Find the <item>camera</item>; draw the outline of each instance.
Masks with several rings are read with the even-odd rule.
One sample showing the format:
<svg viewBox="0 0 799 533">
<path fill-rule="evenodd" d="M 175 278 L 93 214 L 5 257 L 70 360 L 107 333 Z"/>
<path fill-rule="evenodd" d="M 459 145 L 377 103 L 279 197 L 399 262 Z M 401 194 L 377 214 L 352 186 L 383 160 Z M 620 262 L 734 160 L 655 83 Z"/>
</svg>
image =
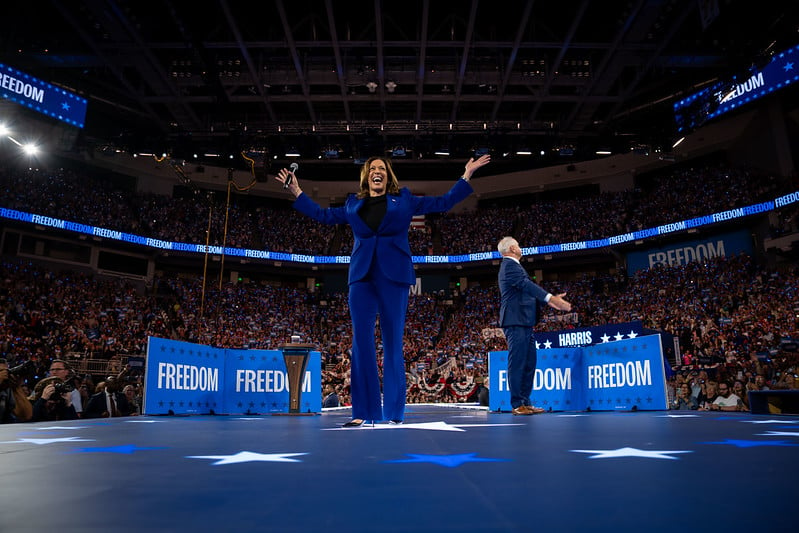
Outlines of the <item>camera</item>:
<svg viewBox="0 0 799 533">
<path fill-rule="evenodd" d="M 67 393 L 71 393 L 74 389 L 74 385 L 70 382 L 55 382 L 54 385 L 54 394 L 61 395 Z"/>
<path fill-rule="evenodd" d="M 23 376 L 29 374 L 35 370 L 35 364 L 31 361 L 28 361 L 9 369 L 8 370 L 9 375 L 18 376 Z"/>
</svg>

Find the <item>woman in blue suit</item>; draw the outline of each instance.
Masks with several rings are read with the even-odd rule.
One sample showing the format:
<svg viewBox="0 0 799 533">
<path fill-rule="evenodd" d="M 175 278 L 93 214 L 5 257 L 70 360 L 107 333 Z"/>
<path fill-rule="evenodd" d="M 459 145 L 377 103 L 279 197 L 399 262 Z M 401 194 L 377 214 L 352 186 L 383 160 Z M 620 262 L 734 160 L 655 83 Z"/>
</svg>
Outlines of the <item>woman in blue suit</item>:
<svg viewBox="0 0 799 533">
<path fill-rule="evenodd" d="M 403 337 L 410 285 L 416 284 L 408 236 L 412 216 L 435 212 L 445 212 L 474 192 L 469 182 L 474 171 L 490 162 L 490 155 L 475 159 L 466 162 L 464 174 L 445 195 L 434 197 L 415 196 L 406 188 L 400 188 L 389 159 L 378 157 L 369 158 L 360 170 L 360 192 L 348 196 L 344 206 L 324 209 L 303 193 L 293 173 L 282 168 L 275 178 L 286 186 L 295 197 L 294 208 L 312 218 L 326 224 L 349 224 L 355 237 L 349 268 L 349 307 L 353 326 L 351 380 L 352 418 L 344 427 L 357 427 L 368 421 L 386 420 L 400 424 L 404 419 L 406 388 Z M 375 344 L 375 327 L 379 315 L 383 346 L 383 400 L 382 405 Z"/>
</svg>

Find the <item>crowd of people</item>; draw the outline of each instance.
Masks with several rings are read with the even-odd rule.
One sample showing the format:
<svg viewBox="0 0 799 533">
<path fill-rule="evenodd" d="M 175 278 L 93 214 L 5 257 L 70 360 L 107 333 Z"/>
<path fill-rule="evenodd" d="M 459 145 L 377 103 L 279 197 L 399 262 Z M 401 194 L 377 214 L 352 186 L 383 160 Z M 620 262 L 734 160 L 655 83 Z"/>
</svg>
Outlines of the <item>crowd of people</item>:
<svg viewBox="0 0 799 533">
<path fill-rule="evenodd" d="M 353 240 L 349 226 L 326 226 L 293 210 L 287 201 L 261 199 L 234 193 L 228 206 L 224 193 L 210 193 L 204 196 L 184 195 L 169 197 L 126 189 L 104 178 L 80 175 L 74 170 L 62 168 L 50 170 L 13 170 L 0 167 L 1 207 L 23 211 L 168 241 L 217 245 L 317 255 L 350 255 Z M 522 243 L 537 245 L 574 242 L 616 235 L 756 203 L 795 190 L 795 184 L 785 183 L 769 174 L 721 165 L 708 165 L 676 170 L 640 179 L 633 190 L 557 199 L 557 210 L 553 200 L 521 201 L 512 205 L 489 205 L 463 212 L 429 215 L 423 226 L 410 230 L 409 239 L 413 255 L 439 255 L 494 251 L 498 236 L 513 235 Z M 796 224 L 796 207 L 780 209 L 772 231 L 777 235 Z M 557 212 L 574 213 L 571 217 L 555 218 Z"/>
<path fill-rule="evenodd" d="M 220 289 L 204 287 L 199 276 L 157 277 L 148 283 L 100 276 L 88 271 L 55 268 L 9 257 L 0 262 L 0 358 L 0 406 L 4 397 L 27 398 L 32 407 L 51 388 L 36 386 L 51 376 L 55 360 L 77 368 L 82 360 L 108 360 L 108 370 L 99 375 L 71 374 L 72 385 L 83 399 L 74 416 L 83 416 L 82 407 L 116 374 L 120 358 L 145 354 L 148 335 L 229 348 L 274 349 L 296 335 L 321 347 L 324 396 L 334 392 L 339 404 L 348 406 L 351 336 L 347 294 L 257 283 L 224 283 Z M 770 270 L 750 256 L 740 255 L 675 266 L 657 266 L 628 277 L 624 273 L 595 275 L 546 287 L 579 303 L 574 325 L 544 319 L 536 328 L 541 331 L 641 320 L 644 327 L 671 333 L 679 339 L 681 356 L 669 381 L 669 407 L 711 409 L 713 404 L 735 403 L 735 409 L 747 410 L 746 390 L 796 388 L 799 302 L 799 269 L 796 264 Z M 493 250 L 500 236 L 518 231 L 520 243 L 543 244 L 604 236 L 753 203 L 785 190 L 774 180 L 757 179 L 747 171 L 703 169 L 650 182 L 648 189 L 566 200 L 570 222 L 547 221 L 546 205 L 533 205 L 496 208 L 430 218 L 424 230 L 411 230 L 421 254 Z M 473 281 L 457 294 L 432 293 L 410 296 L 404 346 L 408 380 L 407 402 L 473 402 L 484 400 L 488 352 L 506 349 L 504 339 L 496 335 L 499 301 L 495 280 Z M 202 242 L 196 235 L 205 235 L 209 206 L 194 199 L 172 199 L 135 193 L 80 179 L 65 170 L 48 174 L 0 170 L 1 206 L 181 242 Z M 351 239 L 286 209 L 255 209 L 235 205 L 227 237 L 227 245 L 312 253 L 339 253 L 333 243 L 351 244 Z M 795 207 L 779 211 L 772 229 L 783 234 L 797 224 Z M 124 382 L 140 411 L 141 375 Z M 8 371 L 27 364 L 29 373 Z M 211 209 L 221 226 L 221 209 Z M 40 180 L 34 195 L 29 180 Z"/>
</svg>

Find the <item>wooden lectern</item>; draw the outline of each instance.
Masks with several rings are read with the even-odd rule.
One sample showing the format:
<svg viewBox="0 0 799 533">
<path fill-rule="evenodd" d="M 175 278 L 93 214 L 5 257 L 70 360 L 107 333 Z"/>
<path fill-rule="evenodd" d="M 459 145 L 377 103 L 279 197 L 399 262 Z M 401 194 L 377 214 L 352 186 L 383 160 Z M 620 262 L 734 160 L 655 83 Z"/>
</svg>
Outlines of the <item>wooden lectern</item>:
<svg viewBox="0 0 799 533">
<path fill-rule="evenodd" d="M 308 343 L 297 343 L 293 342 L 282 345 L 280 348 L 282 352 L 288 376 L 289 398 L 289 409 L 288 413 L 274 413 L 277 414 L 300 415 L 313 415 L 318 413 L 307 412 L 303 413 L 300 408 L 301 404 L 302 384 L 306 369 L 309 354 L 311 350 L 316 348 L 316 345 Z"/>
</svg>

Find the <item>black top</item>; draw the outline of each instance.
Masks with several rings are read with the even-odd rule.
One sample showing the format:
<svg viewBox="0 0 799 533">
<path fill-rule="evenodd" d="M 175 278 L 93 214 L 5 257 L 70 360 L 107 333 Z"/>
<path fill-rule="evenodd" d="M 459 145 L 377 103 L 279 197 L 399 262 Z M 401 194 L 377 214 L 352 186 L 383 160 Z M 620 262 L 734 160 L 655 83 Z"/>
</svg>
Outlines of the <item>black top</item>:
<svg viewBox="0 0 799 533">
<path fill-rule="evenodd" d="M 374 197 L 366 197 L 362 206 L 359 211 L 359 215 L 369 228 L 376 232 L 382 221 L 386 213 L 387 205 L 387 196 L 385 195 Z"/>
</svg>

